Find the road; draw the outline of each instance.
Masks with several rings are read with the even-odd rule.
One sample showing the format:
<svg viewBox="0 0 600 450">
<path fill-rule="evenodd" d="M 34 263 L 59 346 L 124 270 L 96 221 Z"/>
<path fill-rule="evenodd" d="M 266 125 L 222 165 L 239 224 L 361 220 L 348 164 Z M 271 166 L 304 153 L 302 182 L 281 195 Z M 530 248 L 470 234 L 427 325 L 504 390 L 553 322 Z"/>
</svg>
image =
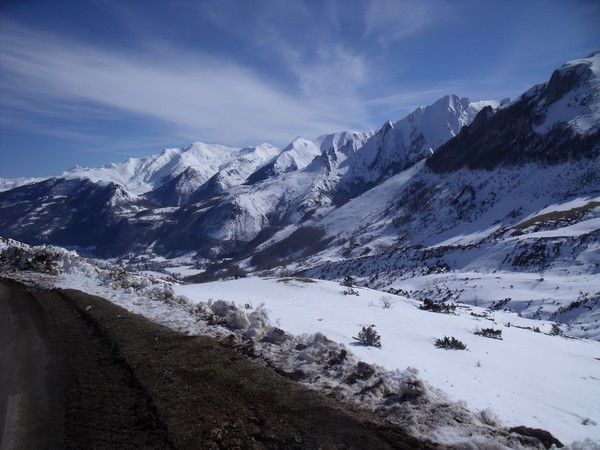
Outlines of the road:
<svg viewBox="0 0 600 450">
<path fill-rule="evenodd" d="M 250 361 L 233 349 L 207 337 L 185 336 L 135 315 L 103 299 L 72 290 L 30 291 L 18 284 L 0 280 L 0 449 L 171 449 L 266 448 L 429 449 L 438 447 L 407 436 L 402 429 L 382 422 L 370 413 L 353 410 Z"/>
<path fill-rule="evenodd" d="M 0 449 L 28 449 L 59 448 L 62 441 L 62 402 L 61 393 L 56 387 L 59 374 L 48 342 L 43 310 L 37 300 L 22 286 L 4 281 L 0 282 Z"/>
</svg>

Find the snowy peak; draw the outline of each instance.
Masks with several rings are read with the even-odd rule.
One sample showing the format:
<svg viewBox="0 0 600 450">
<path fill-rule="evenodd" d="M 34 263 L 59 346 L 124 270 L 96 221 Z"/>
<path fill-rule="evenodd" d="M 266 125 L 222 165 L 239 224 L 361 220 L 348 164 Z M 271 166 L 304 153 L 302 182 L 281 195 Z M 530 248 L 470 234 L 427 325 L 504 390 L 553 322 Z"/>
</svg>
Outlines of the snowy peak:
<svg viewBox="0 0 600 450">
<path fill-rule="evenodd" d="M 28 178 L 24 177 L 16 178 L 9 179 L 0 177 L 0 192 L 7 191 L 24 185 L 36 183 L 45 180 L 46 178 L 39 177 L 37 178 Z"/>
<path fill-rule="evenodd" d="M 312 141 L 298 137 L 283 150 L 277 157 L 275 161 L 275 165 L 279 173 L 283 173 L 304 168 L 316 157 L 320 155 L 321 151 L 319 147 Z"/>
<path fill-rule="evenodd" d="M 298 137 L 273 158 L 266 164 L 248 176 L 244 183 L 251 185 L 279 175 L 304 168 L 316 157 L 320 155 L 321 151 L 315 142 Z"/>
<path fill-rule="evenodd" d="M 119 164 L 111 164 L 96 168 L 87 168 L 75 167 L 61 176 L 66 179 L 86 179 L 96 183 L 112 182 L 122 186 L 129 192 L 138 195 L 142 195 L 164 206 L 179 206 L 185 204 L 193 194 L 205 184 L 215 177 L 211 191 L 221 191 L 244 181 L 249 174 L 279 153 L 279 149 L 269 144 L 263 144 L 256 146 L 238 149 L 216 144 L 208 144 L 196 142 L 187 147 L 165 149 L 159 154 L 136 158 L 130 158 Z"/>
<path fill-rule="evenodd" d="M 279 149 L 269 144 L 262 144 L 257 146 L 243 148 L 230 157 L 220 160 L 216 157 L 214 161 L 222 163 L 214 166 L 209 165 L 200 165 L 196 164 L 188 166 L 180 175 L 172 176 L 152 191 L 146 195 L 163 206 L 179 206 L 218 194 L 232 187 L 239 185 L 252 173 L 280 152 Z"/>
<path fill-rule="evenodd" d="M 326 166 L 330 166 L 328 152 L 334 154 L 339 151 L 348 152 L 354 152 L 363 145 L 365 141 L 373 135 L 372 131 L 361 132 L 351 131 L 344 131 L 331 134 L 322 135 L 312 141 L 298 137 L 287 146 L 275 158 L 248 177 L 245 184 L 252 185 L 276 176 L 307 168 L 310 171 L 319 171 L 323 164 L 320 160 L 326 161 Z M 316 166 L 310 167 L 314 161 Z"/>
<path fill-rule="evenodd" d="M 550 79 L 547 84 L 544 95 L 550 104 L 562 98 L 570 92 L 593 80 L 597 83 L 598 74 L 600 73 L 600 51 L 584 59 L 574 60 L 566 63 L 558 69 L 554 71 Z"/>
<path fill-rule="evenodd" d="M 343 202 L 360 194 L 393 175 L 429 156 L 441 145 L 458 134 L 464 125 L 469 124 L 483 107 L 494 108 L 500 106 L 498 101 L 481 101 L 473 104 L 466 98 L 460 98 L 455 95 L 446 95 L 430 106 L 418 108 L 404 118 L 394 123 L 388 121 L 354 153 L 349 155 L 348 161 L 338 164 L 343 173 L 337 189 L 336 202 Z"/>
<path fill-rule="evenodd" d="M 128 191 L 140 195 L 155 188 L 166 179 L 174 178 L 190 167 L 195 167 L 205 181 L 217 172 L 222 165 L 237 157 L 241 150 L 216 144 L 206 144 L 199 141 L 187 147 L 164 149 L 160 154 L 137 158 L 130 158 L 119 164 L 112 164 L 97 168 L 79 168 L 66 172 L 62 176 L 68 179 L 88 179 L 93 182 L 108 181 L 123 185 Z"/>
<path fill-rule="evenodd" d="M 220 194 L 228 189 L 242 184 L 259 168 L 272 159 L 276 155 L 280 153 L 279 149 L 269 144 L 263 144 L 257 147 L 250 147 L 242 150 L 239 157 L 223 165 L 217 173 L 216 173 L 190 197 L 190 202 L 196 202 L 200 200 Z"/>
<path fill-rule="evenodd" d="M 404 119 L 397 122 L 396 127 L 402 129 L 405 136 L 409 136 L 420 133 L 428 147 L 434 150 L 451 138 L 457 135 L 463 126 L 470 124 L 480 110 L 487 106 L 497 108 L 501 102 L 495 100 L 472 102 L 466 97 L 459 98 L 455 95 L 448 95 L 441 98 L 432 105 L 416 109 Z"/>
<path fill-rule="evenodd" d="M 223 188 L 225 189 L 242 183 L 250 174 L 280 153 L 280 149 L 269 144 L 260 144 L 262 145 L 242 149 L 238 157 L 222 165 L 219 170 L 214 176 L 218 177 Z"/>
<path fill-rule="evenodd" d="M 320 136 L 314 141 L 319 147 L 322 152 L 330 150 L 337 151 L 343 147 L 350 148 L 355 150 L 362 146 L 366 141 L 375 134 L 375 131 L 370 130 L 364 132 L 346 131 L 323 135 Z"/>
</svg>

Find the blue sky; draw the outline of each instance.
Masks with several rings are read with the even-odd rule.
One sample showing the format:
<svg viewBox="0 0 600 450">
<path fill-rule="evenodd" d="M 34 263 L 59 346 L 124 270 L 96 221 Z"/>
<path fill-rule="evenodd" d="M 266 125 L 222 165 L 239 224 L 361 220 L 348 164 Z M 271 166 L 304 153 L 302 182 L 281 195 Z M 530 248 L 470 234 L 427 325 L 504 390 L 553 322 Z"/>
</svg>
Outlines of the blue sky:
<svg viewBox="0 0 600 450">
<path fill-rule="evenodd" d="M 554 69 L 569 60 L 583 57 L 600 48 L 600 2 L 579 0 L 459 0 L 449 1 L 427 0 L 173 0 L 169 1 L 75 0 L 0 0 L 0 177 L 43 176 L 56 175 L 74 165 L 94 166 L 158 152 L 164 147 L 180 147 L 197 140 L 239 147 L 267 142 L 283 147 L 297 136 L 312 138 L 322 134 L 346 129 L 361 130 L 377 128 L 385 121 L 400 119 L 416 107 L 426 105 L 451 92 L 474 100 L 513 97 L 535 84 L 548 79 Z"/>
</svg>

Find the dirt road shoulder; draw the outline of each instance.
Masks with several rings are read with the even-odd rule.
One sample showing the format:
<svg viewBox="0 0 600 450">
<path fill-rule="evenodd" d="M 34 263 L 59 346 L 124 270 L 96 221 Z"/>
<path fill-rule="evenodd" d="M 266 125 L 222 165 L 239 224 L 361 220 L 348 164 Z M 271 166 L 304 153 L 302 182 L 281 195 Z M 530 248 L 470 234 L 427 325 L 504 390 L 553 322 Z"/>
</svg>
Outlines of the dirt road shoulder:
<svg viewBox="0 0 600 450">
<path fill-rule="evenodd" d="M 436 448 L 408 436 L 400 429 L 381 422 L 371 414 L 348 409 L 331 399 L 312 391 L 246 359 L 235 351 L 210 338 L 185 336 L 133 314 L 103 299 L 71 290 L 33 293 L 43 309 L 56 359 L 62 370 L 65 404 L 64 436 L 67 447 L 106 448 L 218 448 L 393 448 L 407 449 Z"/>
</svg>

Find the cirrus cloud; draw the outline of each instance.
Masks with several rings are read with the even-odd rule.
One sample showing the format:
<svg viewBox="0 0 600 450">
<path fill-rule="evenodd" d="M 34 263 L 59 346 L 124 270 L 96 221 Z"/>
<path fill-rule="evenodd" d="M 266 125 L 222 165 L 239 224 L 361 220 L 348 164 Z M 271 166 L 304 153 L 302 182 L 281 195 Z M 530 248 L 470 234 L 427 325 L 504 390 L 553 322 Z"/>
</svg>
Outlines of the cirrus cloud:
<svg viewBox="0 0 600 450">
<path fill-rule="evenodd" d="M 198 53 L 178 52 L 165 46 L 156 52 L 120 53 L 88 45 L 64 41 L 57 37 L 39 33 L 17 25 L 2 28 L 0 58 L 2 70 L 1 89 L 13 106 L 23 100 L 48 114 L 53 114 L 50 104 L 66 101 L 83 101 L 154 119 L 172 127 L 184 136 L 236 144 L 244 141 L 269 139 L 283 144 L 299 134 L 313 136 L 366 120 L 358 104 L 347 98 L 340 98 L 338 102 L 319 102 L 316 96 L 291 94 L 257 75 L 253 70 L 230 61 Z M 312 79 L 303 78 L 302 82 L 311 85 L 323 81 L 316 76 Z M 340 116 L 339 110 L 347 110 L 347 117 Z"/>
</svg>

